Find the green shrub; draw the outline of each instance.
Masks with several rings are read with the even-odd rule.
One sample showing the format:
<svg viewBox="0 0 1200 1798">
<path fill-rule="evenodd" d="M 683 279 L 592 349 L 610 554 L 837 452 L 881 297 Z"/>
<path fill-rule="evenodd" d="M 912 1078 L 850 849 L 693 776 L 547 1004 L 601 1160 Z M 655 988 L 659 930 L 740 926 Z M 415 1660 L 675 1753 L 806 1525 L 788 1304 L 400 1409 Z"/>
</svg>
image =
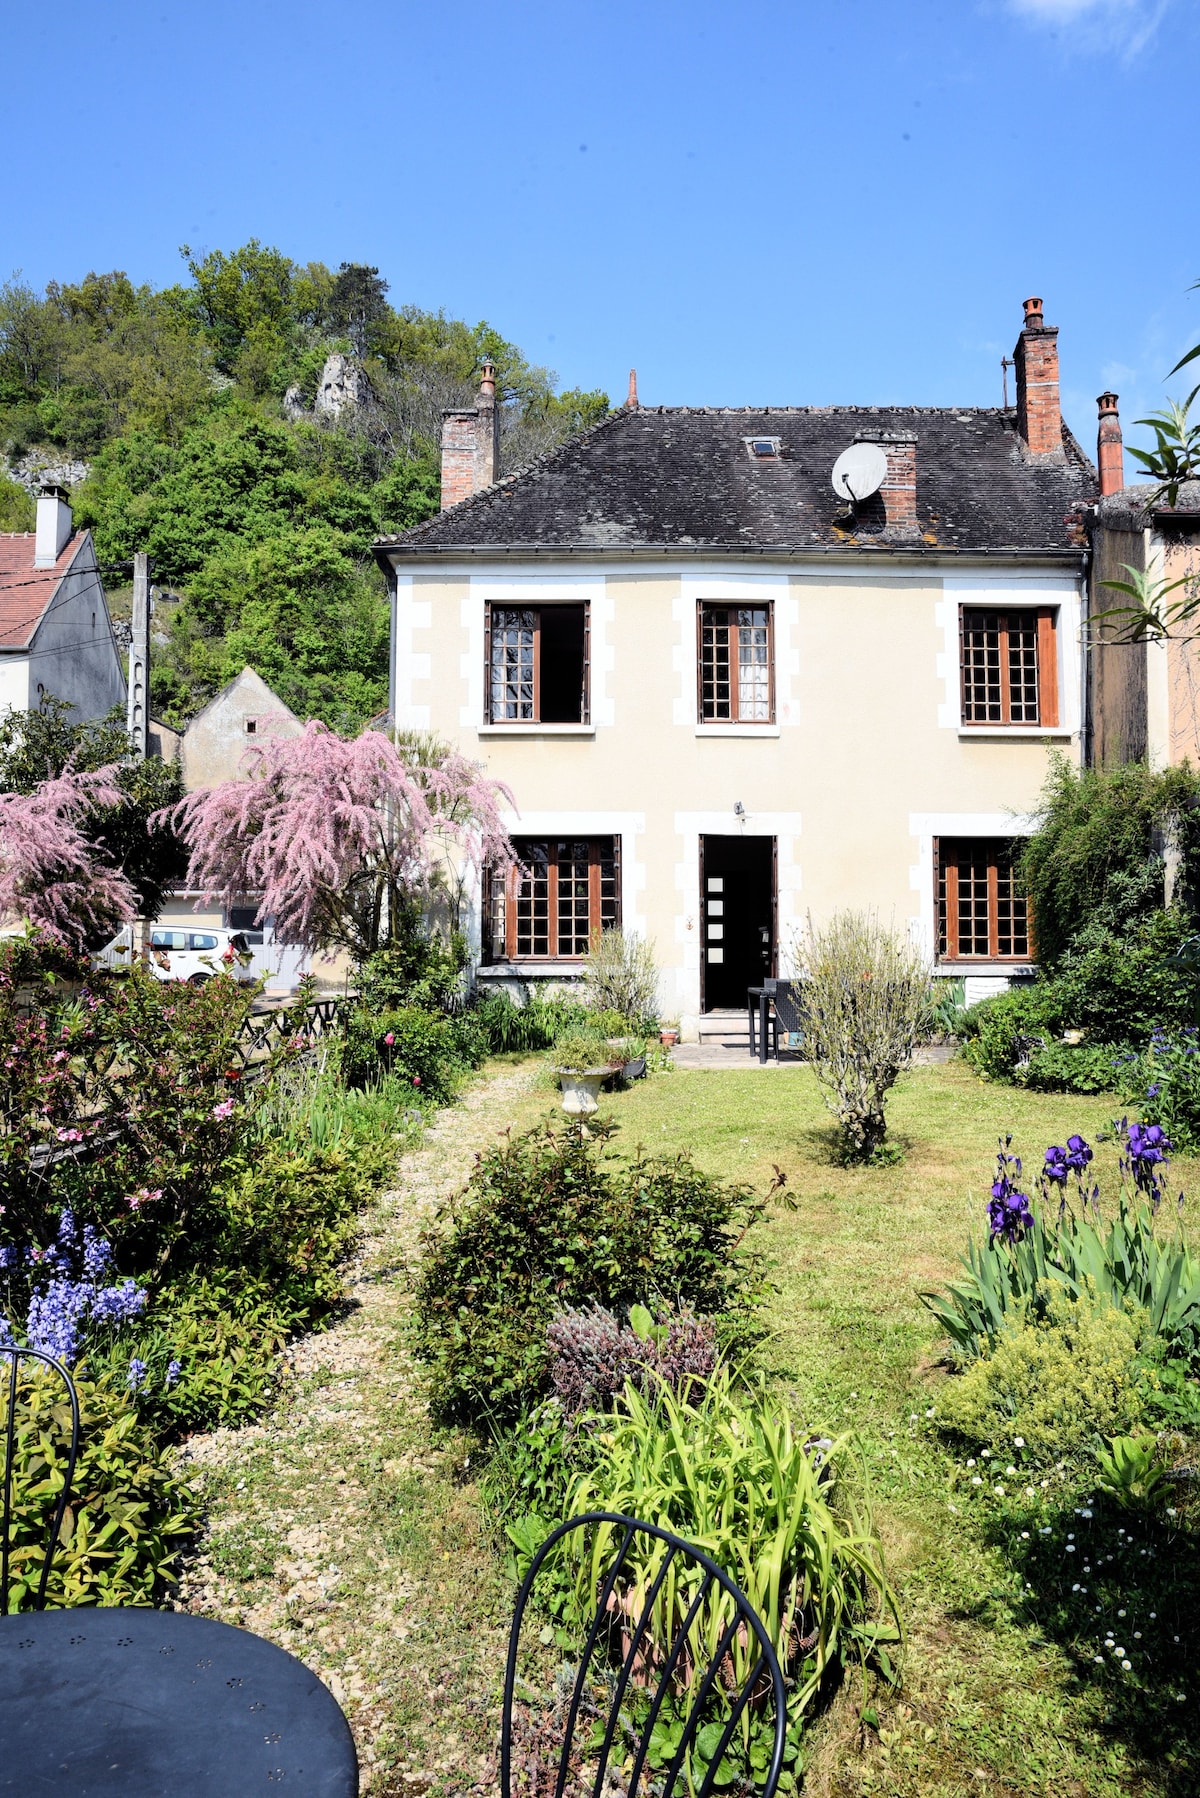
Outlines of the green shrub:
<svg viewBox="0 0 1200 1798">
<path fill-rule="evenodd" d="M 928 1029 L 932 1012 L 931 970 L 925 958 L 901 935 L 883 927 L 873 913 L 839 912 L 819 931 L 810 922 L 806 936 L 796 946 L 796 958 L 804 971 L 804 1002 L 807 1014 L 805 1046 L 828 1107 L 838 1121 L 845 1161 L 866 1162 L 882 1148 L 886 1135 L 885 1097 Z"/>
<path fill-rule="evenodd" d="M 623 1022 L 619 1035 L 630 1025 L 640 1027 L 657 1021 L 659 976 L 652 942 L 613 926 L 594 935 L 584 966 L 583 979 L 589 1001 L 594 1010 L 614 1012 Z"/>
<path fill-rule="evenodd" d="M 688 1157 L 621 1161 L 605 1152 L 605 1127 L 592 1123 L 590 1137 L 574 1125 L 537 1129 L 482 1153 L 465 1190 L 448 1210 L 449 1228 L 425 1234 L 413 1324 L 415 1351 L 429 1370 L 430 1408 L 438 1422 L 509 1422 L 545 1391 L 548 1370 L 547 1325 L 556 1311 L 595 1303 L 623 1312 L 635 1303 L 691 1308 L 717 1319 L 724 1341 L 753 1335 L 753 1312 L 765 1286 L 762 1259 L 742 1241 L 767 1204 L 747 1187 L 728 1185 L 698 1170 Z"/>
<path fill-rule="evenodd" d="M 878 1538 L 850 1499 L 848 1442 L 814 1441 L 811 1432 L 796 1429 L 785 1404 L 759 1384 L 742 1390 L 722 1368 L 694 1401 L 665 1390 L 651 1399 L 628 1387 L 567 1493 L 565 1516 L 607 1509 L 653 1522 L 703 1546 L 740 1585 L 769 1632 L 790 1682 L 788 1713 L 794 1726 L 832 1673 L 843 1663 L 864 1658 L 898 1636 L 896 1603 L 884 1573 Z M 601 1525 L 581 1556 L 577 1539 L 568 1538 L 558 1556 L 568 1580 L 567 1616 L 579 1627 L 594 1613 L 599 1578 L 615 1546 L 612 1525 Z M 732 1615 L 732 1601 L 717 1588 L 701 1605 L 688 1635 L 684 1675 L 676 1686 L 681 1711 Z M 653 1606 L 649 1628 L 651 1659 L 660 1661 L 703 1576 L 703 1570 L 674 1566 Z M 664 1543 L 635 1539 L 618 1603 L 637 1616 L 666 1552 Z M 739 1637 L 732 1652 L 738 1685 L 759 1652 L 754 1641 Z M 753 1706 L 740 1740 L 744 1752 L 752 1746 Z"/>
<path fill-rule="evenodd" d="M 580 1001 L 561 994 L 544 996 L 526 994 L 523 1003 L 517 1004 L 506 991 L 486 992 L 479 1000 L 472 1013 L 485 1037 L 488 1050 L 492 1053 L 535 1052 L 548 1049 L 559 1035 L 586 1025 L 590 1017 L 587 1007 Z"/>
<path fill-rule="evenodd" d="M 592 1070 L 614 1066 L 625 1056 L 611 1046 L 604 1037 L 593 1030 L 569 1031 L 555 1041 L 551 1057 L 554 1067 L 577 1071 Z"/>
<path fill-rule="evenodd" d="M 1124 1052 L 1115 1045 L 1086 1043 L 1073 1045 L 1052 1042 L 1034 1050 L 1027 1065 L 1014 1071 L 1014 1082 L 1033 1091 L 1090 1094 L 1114 1091 L 1121 1083 L 1120 1063 Z"/>
<path fill-rule="evenodd" d="M 1196 1153 L 1200 1148 L 1200 1033 L 1193 1025 L 1174 1032 L 1156 1031 L 1142 1055 L 1126 1057 L 1120 1069 L 1123 1099 L 1138 1106 L 1144 1122 L 1161 1126 L 1177 1152 Z"/>
<path fill-rule="evenodd" d="M 1042 796 L 1039 829 L 1027 841 L 1019 870 L 1036 920 L 1038 954 L 1046 966 L 1055 969 L 1083 931 L 1098 921 L 1103 930 L 1122 938 L 1136 922 L 1162 905 L 1163 861 L 1155 834 L 1171 821 L 1178 836 L 1188 886 L 1195 887 L 1200 867 L 1200 815 L 1193 809 L 1200 786 L 1195 772 L 1185 765 L 1158 772 L 1139 762 L 1108 769 L 1074 770 L 1064 756 L 1054 756 Z"/>
<path fill-rule="evenodd" d="M 387 1074 L 408 1082 L 414 1090 L 437 1104 L 451 1101 L 465 1072 L 477 1064 L 484 1047 L 468 1016 L 460 1019 L 409 1005 L 376 1012 L 357 1007 L 346 1021 L 343 1043 L 343 1074 L 348 1085 L 367 1087 Z"/>
<path fill-rule="evenodd" d="M 1145 1313 L 1118 1309 L 1086 1290 L 1074 1296 L 1051 1278 L 1040 1283 L 1035 1304 L 1008 1315 L 986 1350 L 964 1373 L 948 1380 L 939 1395 L 937 1410 L 941 1427 L 1008 1456 L 1019 1437 L 1024 1454 L 1040 1465 L 1079 1453 L 1094 1437 L 1128 1433 L 1140 1422 L 1144 1407 L 1142 1383 L 1146 1376 L 1137 1354 L 1146 1325 Z"/>
<path fill-rule="evenodd" d="M 1062 1031 L 1050 983 L 1039 983 L 1014 988 L 970 1006 L 962 1017 L 963 1057 L 983 1078 L 1011 1082 L 1018 1062 L 1031 1048 L 1027 1039 L 1041 1037 L 1047 1041 Z"/>
<path fill-rule="evenodd" d="M 367 957 L 356 970 L 356 985 L 359 1004 L 366 1012 L 378 1012 L 408 1006 L 438 1012 L 450 1009 L 459 995 L 468 958 L 467 942 L 456 932 L 448 942 L 427 926 L 417 907 L 411 905 L 395 923 L 392 938 L 387 947 Z"/>
<path fill-rule="evenodd" d="M 153 1602 L 172 1575 L 177 1556 L 197 1525 L 195 1506 L 188 1489 L 173 1478 L 128 1398 L 89 1378 L 75 1376 L 80 1410 L 80 1450 L 64 1520 L 47 1585 L 47 1603 L 55 1608 L 94 1605 L 145 1605 Z M 50 1524 L 67 1471 L 71 1411 L 60 1381 L 40 1372 L 19 1380 L 12 1461 L 13 1515 L 10 1537 L 10 1608 L 32 1609 Z"/>
</svg>

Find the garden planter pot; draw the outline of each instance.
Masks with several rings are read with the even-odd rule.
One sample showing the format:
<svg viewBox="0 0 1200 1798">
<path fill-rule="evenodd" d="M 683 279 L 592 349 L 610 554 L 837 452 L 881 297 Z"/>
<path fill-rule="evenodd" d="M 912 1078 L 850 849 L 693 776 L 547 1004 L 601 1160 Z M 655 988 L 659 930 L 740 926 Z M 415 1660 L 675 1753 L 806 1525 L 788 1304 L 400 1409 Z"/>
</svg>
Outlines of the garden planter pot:
<svg viewBox="0 0 1200 1798">
<path fill-rule="evenodd" d="M 599 1092 L 604 1081 L 610 1077 L 612 1070 L 607 1067 L 582 1070 L 558 1069 L 562 1097 L 562 1110 L 576 1116 L 589 1116 L 598 1110 Z"/>
<path fill-rule="evenodd" d="M 660 1039 L 662 1046 L 669 1048 L 673 1047 L 676 1043 L 678 1039 L 678 1031 L 669 1029 L 665 1029 L 660 1032 Z"/>
</svg>

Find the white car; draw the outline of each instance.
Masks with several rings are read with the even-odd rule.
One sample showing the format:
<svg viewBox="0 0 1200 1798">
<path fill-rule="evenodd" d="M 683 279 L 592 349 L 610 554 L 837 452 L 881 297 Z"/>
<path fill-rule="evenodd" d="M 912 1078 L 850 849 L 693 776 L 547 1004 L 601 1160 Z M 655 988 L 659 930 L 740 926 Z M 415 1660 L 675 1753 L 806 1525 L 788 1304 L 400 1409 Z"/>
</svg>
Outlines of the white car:
<svg viewBox="0 0 1200 1798">
<path fill-rule="evenodd" d="M 240 972 L 243 964 L 240 958 L 250 953 L 250 942 L 246 932 L 212 928 L 152 928 L 150 935 L 149 966 L 161 979 L 187 979 L 192 984 L 202 984 L 214 974 L 226 970 L 235 974 Z"/>
<path fill-rule="evenodd" d="M 153 927 L 150 933 L 148 966 L 157 977 L 164 980 L 184 979 L 197 986 L 225 969 L 237 976 L 241 974 L 246 964 L 240 958 L 251 954 L 255 944 L 262 942 L 262 931 L 234 931 L 213 927 L 181 928 Z M 111 967 L 127 965 L 131 947 L 128 927 L 93 958 L 96 965 Z M 223 960 L 232 950 L 230 962 Z"/>
</svg>

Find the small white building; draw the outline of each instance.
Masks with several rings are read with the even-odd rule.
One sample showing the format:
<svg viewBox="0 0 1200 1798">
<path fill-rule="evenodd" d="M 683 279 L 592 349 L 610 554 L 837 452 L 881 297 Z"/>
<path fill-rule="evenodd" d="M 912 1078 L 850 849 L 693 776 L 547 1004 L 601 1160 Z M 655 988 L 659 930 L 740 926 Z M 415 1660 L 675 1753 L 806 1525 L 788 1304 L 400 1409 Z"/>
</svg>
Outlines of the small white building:
<svg viewBox="0 0 1200 1798">
<path fill-rule="evenodd" d="M 90 531 L 76 531 L 66 491 L 49 485 L 38 498 L 35 533 L 0 533 L 0 710 L 34 711 L 45 696 L 66 701 L 80 720 L 101 718 L 126 702 L 126 681 Z"/>
</svg>

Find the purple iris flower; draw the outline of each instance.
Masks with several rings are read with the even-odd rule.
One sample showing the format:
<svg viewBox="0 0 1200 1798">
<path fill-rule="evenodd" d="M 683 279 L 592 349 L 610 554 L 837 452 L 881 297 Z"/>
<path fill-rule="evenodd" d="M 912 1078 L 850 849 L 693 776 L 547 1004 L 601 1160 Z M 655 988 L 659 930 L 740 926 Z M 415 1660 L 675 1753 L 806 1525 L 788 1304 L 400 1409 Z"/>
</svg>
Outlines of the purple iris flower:
<svg viewBox="0 0 1200 1798">
<path fill-rule="evenodd" d="M 1147 1098 L 1154 1098 L 1158 1096 L 1161 1090 L 1159 1083 L 1154 1083 L 1147 1088 L 1146 1095 Z"/>
<path fill-rule="evenodd" d="M 1032 1226 L 1033 1218 L 1029 1197 L 1015 1187 L 1004 1173 L 992 1185 L 992 1197 L 988 1204 L 989 1227 L 993 1242 L 1001 1240 L 1012 1243 L 1020 1241 Z"/>
<path fill-rule="evenodd" d="M 1044 1173 L 1048 1179 L 1059 1184 L 1065 1184 L 1069 1174 L 1067 1150 L 1061 1146 L 1051 1146 L 1046 1148 Z"/>
<path fill-rule="evenodd" d="M 1093 1151 L 1089 1144 L 1078 1134 L 1073 1134 L 1068 1138 L 1066 1164 L 1073 1171 L 1081 1175 L 1093 1158 Z"/>
</svg>

